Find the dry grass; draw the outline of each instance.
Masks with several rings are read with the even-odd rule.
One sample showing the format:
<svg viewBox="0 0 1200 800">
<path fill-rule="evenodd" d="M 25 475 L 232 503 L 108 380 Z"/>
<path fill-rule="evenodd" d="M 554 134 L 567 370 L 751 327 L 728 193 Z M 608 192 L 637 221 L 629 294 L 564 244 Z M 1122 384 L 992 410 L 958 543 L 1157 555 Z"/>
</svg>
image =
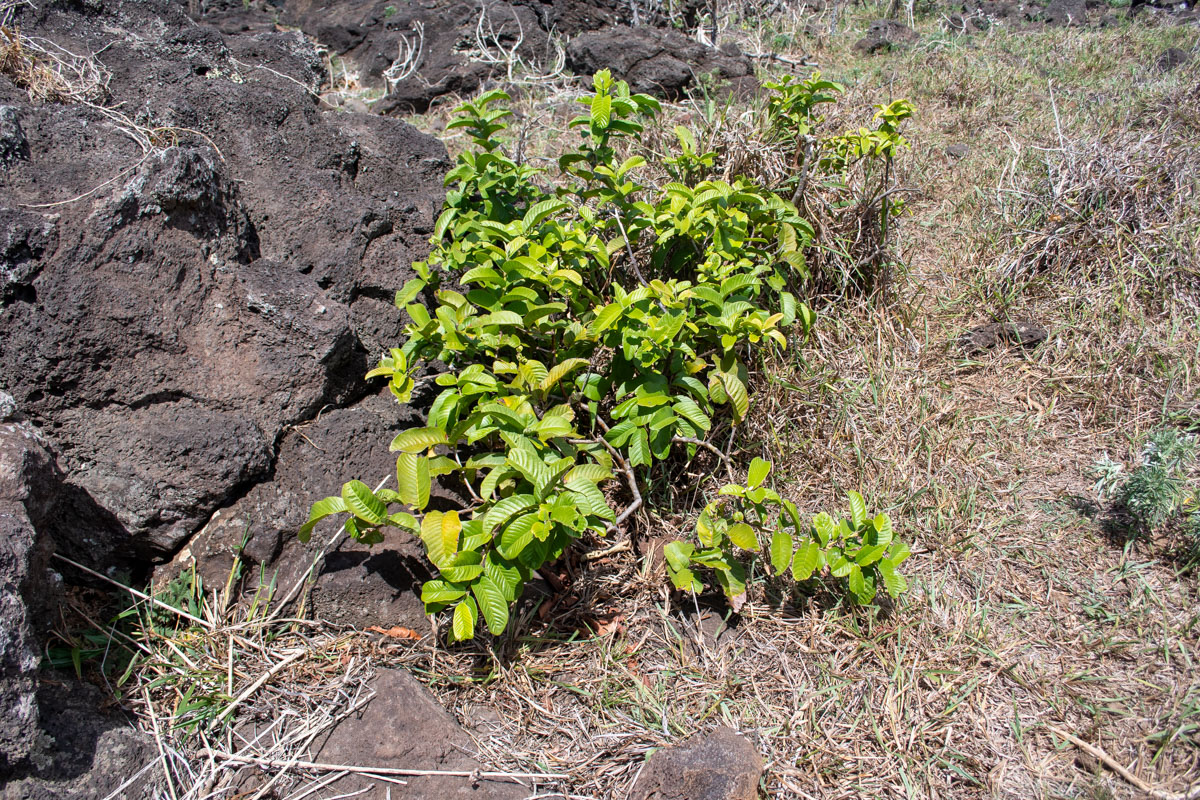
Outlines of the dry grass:
<svg viewBox="0 0 1200 800">
<path fill-rule="evenodd" d="M 11 79 L 16 86 L 26 90 L 31 100 L 38 102 L 93 103 L 102 101 L 107 97 L 110 74 L 94 57 L 75 54 L 43 38 L 25 35 L 18 29 L 0 25 L 0 73 Z"/>
<path fill-rule="evenodd" d="M 725 723 L 750 736 L 765 758 L 764 796 L 804 798 L 916 797 L 1121 798 L 1142 796 L 1125 778 L 1052 730 L 1068 731 L 1167 796 L 1200 781 L 1200 681 L 1196 578 L 1177 571 L 1153 543 L 1124 547 L 1079 509 L 1098 504 L 1089 472 L 1103 454 L 1131 460 L 1142 437 L 1156 427 L 1200 420 L 1200 332 L 1187 286 L 1196 271 L 1195 118 L 1177 103 L 1197 81 L 1195 67 L 1161 75 L 1148 66 L 1165 46 L 1194 45 L 1194 32 L 1144 27 L 1020 34 L 998 30 L 965 44 L 929 21 L 918 47 L 863 62 L 850 52 L 854 18 L 779 15 L 749 33 L 759 49 L 784 41 L 785 54 L 817 56 L 828 76 L 847 83 L 848 118 L 863 119 L 872 104 L 907 95 L 920 112 L 907 132 L 914 149 L 899 165 L 901 183 L 918 189 L 897 243 L 909 262 L 888 295 L 826 302 L 811 341 L 762 365 L 755 379 L 757 409 L 740 439 L 742 459 L 759 454 L 776 462 L 775 486 L 809 512 L 837 506 L 852 487 L 890 515 L 916 552 L 906 567 L 914 588 L 894 609 L 850 609 L 831 592 L 797 593 L 755 576 L 743 612 L 718 632 L 721 605 L 668 593 L 650 547 L 557 566 L 565 591 L 530 595 L 503 639 L 446 649 L 416 643 L 296 629 L 272 641 L 266 653 L 237 645 L 239 672 L 223 693 L 236 696 L 294 647 L 310 649 L 242 710 L 295 709 L 296 719 L 267 744 L 279 758 L 299 753 L 312 726 L 351 707 L 366 676 L 348 665 L 406 664 L 470 728 L 485 764 L 506 772 L 563 772 L 569 777 L 530 788 L 539 797 L 625 797 L 650 750 Z M 535 163 L 556 153 L 575 109 L 567 89 L 524 96 L 515 132 L 527 157 Z M 1003 350 L 968 359 L 953 344 L 963 330 L 984 321 L 1030 316 L 1050 329 L 1050 339 L 1034 351 Z M 673 505 L 643 518 L 642 534 L 667 538 L 688 531 L 690 500 L 665 493 Z M 232 640 L 220 621 L 203 656 L 209 670 L 225 669 Z M 157 718 L 176 712 L 175 690 L 161 684 L 150 694 Z M 330 701 L 320 709 L 295 706 L 298 686 Z M 682 103 L 667 118 L 697 121 L 703 108 Z M 959 162 L 942 153 L 946 144 L 967 141 L 972 151 Z M 661 133 L 651 133 L 645 146 L 664 147 Z M 438 128 L 437 110 L 420 123 Z"/>
</svg>

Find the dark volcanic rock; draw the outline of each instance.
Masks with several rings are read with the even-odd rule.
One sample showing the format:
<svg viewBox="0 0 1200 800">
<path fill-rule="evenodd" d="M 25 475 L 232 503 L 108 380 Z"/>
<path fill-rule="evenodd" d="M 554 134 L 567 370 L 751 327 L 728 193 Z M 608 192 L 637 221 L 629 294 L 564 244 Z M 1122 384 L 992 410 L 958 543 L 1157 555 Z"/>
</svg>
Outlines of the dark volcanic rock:
<svg viewBox="0 0 1200 800">
<path fill-rule="evenodd" d="M 521 2 L 494 1 L 483 4 L 461 0 L 434 0 L 418 4 L 379 0 L 289 0 L 278 7 L 245 5 L 238 0 L 217 0 L 197 6 L 202 16 L 227 32 L 272 30 L 277 18 L 299 28 L 342 58 L 366 85 L 386 89 L 388 95 L 375 106 L 381 112 L 422 112 L 441 96 L 473 93 L 487 79 L 506 72 L 505 58 L 518 58 L 525 69 L 543 69 L 553 64 L 558 54 L 550 36 L 569 36 L 626 21 L 629 6 L 619 0 L 528 0 Z M 667 20 L 654 14 L 643 21 L 660 25 Z M 411 74 L 404 75 L 410 57 L 415 64 Z"/>
<path fill-rule="evenodd" d="M 0 800 L 103 800 L 122 787 L 116 796 L 126 800 L 149 800 L 166 794 L 157 748 L 152 737 L 137 730 L 129 719 L 121 715 L 100 712 L 106 700 L 96 687 L 73 680 L 45 680 L 37 695 L 43 725 L 39 733 L 42 751 L 33 763 L 9 775 L 6 783 L 0 770 Z"/>
<path fill-rule="evenodd" d="M 1042 19 L 1049 25 L 1060 26 L 1077 26 L 1086 25 L 1088 21 L 1087 7 L 1085 0 L 1051 0 L 1042 15 Z"/>
<path fill-rule="evenodd" d="M 257 485 L 233 505 L 220 510 L 169 566 L 159 571 L 160 582 L 194 565 L 209 585 L 222 585 L 228 577 L 236 550 L 240 550 L 252 590 L 261 568 L 267 580 L 275 580 L 280 598 L 299 580 L 337 532 L 338 522 L 320 525 L 307 545 L 295 538 L 313 502 L 338 491 L 345 480 L 356 476 L 374 487 L 395 472 L 395 458 L 386 445 L 403 428 L 422 423 L 419 415 L 409 407 L 399 406 L 388 392 L 366 398 L 352 407 L 325 411 L 317 419 L 289 431 L 281 443 L 272 480 Z M 358 627 L 403 625 L 417 630 L 429 627 L 419 595 L 421 584 L 430 577 L 420 543 L 406 533 L 391 529 L 384 542 L 371 548 L 344 537 L 326 556 L 313 590 L 310 607 L 318 618 Z M 442 507 L 461 507 L 464 501 L 440 490 Z"/>
<path fill-rule="evenodd" d="M 696 76 L 715 72 L 741 90 L 754 87 L 750 65 L 739 53 L 704 47 L 671 26 L 681 20 L 686 31 L 694 30 L 707 6 L 698 0 L 673 5 L 674 19 L 654 10 L 616 0 L 498 0 L 482 4 L 463 0 L 432 0 L 418 4 L 378 0 L 286 0 L 281 8 L 246 6 L 236 0 L 216 0 L 201 5 L 203 17 L 226 30 L 269 30 L 277 18 L 299 28 L 340 56 L 366 85 L 386 90 L 386 95 L 373 108 L 383 113 L 423 112 L 440 97 L 470 94 L 489 80 L 506 74 L 511 61 L 517 70 L 549 70 L 560 56 L 560 37 L 572 38 L 566 53 L 570 69 L 587 76 L 606 66 L 643 90 L 675 98 Z"/>
<path fill-rule="evenodd" d="M 1044 327 L 1029 319 L 1010 323 L 991 323 L 979 326 L 963 334 L 959 340 L 959 347 L 968 355 L 979 355 L 1002 345 L 1010 345 L 1031 348 L 1047 340 L 1048 332 Z"/>
<path fill-rule="evenodd" d="M 234 37 L 185 17 L 181 7 L 162 0 L 117 0 L 85 14 L 64 3 L 18 8 L 18 24 L 74 52 L 94 52 L 110 73 L 110 100 L 146 127 L 174 130 L 175 145 L 145 152 L 107 116 L 86 107 L 59 104 L 31 105 L 22 91 L 0 77 L 0 103 L 18 117 L 29 152 L 0 173 L 0 389 L 8 392 L 61 453 L 67 479 L 60 511 L 48 525 L 65 551 L 96 565 L 171 553 L 215 511 L 272 474 L 277 447 L 288 427 L 365 394 L 363 372 L 382 348 L 398 339 L 402 316 L 385 299 L 408 278 L 410 261 L 421 256 L 444 193 L 440 181 L 448 163 L 443 145 L 403 123 L 373 115 L 323 112 L 315 96 L 322 72 L 320 59 L 301 35 L 272 31 Z"/>
<path fill-rule="evenodd" d="M 58 477 L 53 459 L 44 441 L 28 423 L 0 420 L 0 776 L 38 750 L 40 741 L 38 708 L 35 700 L 37 670 L 41 657 L 40 636 L 54 588 L 47 571 L 51 543 L 37 531 L 52 508 Z"/>
<path fill-rule="evenodd" d="M 1191 53 L 1181 49 L 1172 47 L 1163 51 L 1155 62 L 1157 69 L 1161 72 L 1166 72 L 1171 71 L 1178 67 L 1190 63 L 1192 57 Z"/>
<path fill-rule="evenodd" d="M 475 750 L 467 734 L 411 674 L 402 670 L 384 670 L 371 683 L 375 696 L 362 712 L 339 723 L 320 745 L 315 760 L 328 763 L 425 770 L 474 771 L 483 767 L 468 754 Z M 530 796 L 529 788 L 515 782 L 483 779 L 475 783 L 468 777 L 405 777 L 403 797 L 415 800 L 451 798 L 477 798 L 481 800 L 519 800 Z M 382 800 L 387 794 L 386 784 L 355 776 L 346 776 L 329 787 L 330 796 L 370 789 L 357 797 Z"/>
<path fill-rule="evenodd" d="M 854 45 L 854 49 L 862 53 L 871 54 L 899 47 L 905 47 L 914 43 L 919 39 L 919 35 L 909 27 L 893 20 L 879 19 L 871 23 L 864 37 L 857 41 Z"/>
<path fill-rule="evenodd" d="M 728 727 L 721 727 L 708 734 L 696 736 L 679 745 L 654 752 L 650 757 L 630 793 L 630 800 L 756 800 L 763 764 L 757 750 L 751 742 Z"/>
<path fill-rule="evenodd" d="M 731 83 L 736 92 L 752 91 L 757 85 L 750 60 L 733 46 L 717 49 L 705 46 L 675 30 L 619 26 L 601 31 L 582 34 L 571 41 L 567 48 L 567 64 L 574 71 L 583 74 L 591 74 L 601 69 L 611 69 L 615 78 L 627 81 L 634 92 L 642 92 L 669 98 L 679 98 L 700 76 L 713 75 L 717 80 Z"/>
<path fill-rule="evenodd" d="M 0 167 L 8 167 L 18 160 L 28 160 L 28 143 L 20 123 L 16 108 L 9 106 L 0 106 Z"/>
</svg>

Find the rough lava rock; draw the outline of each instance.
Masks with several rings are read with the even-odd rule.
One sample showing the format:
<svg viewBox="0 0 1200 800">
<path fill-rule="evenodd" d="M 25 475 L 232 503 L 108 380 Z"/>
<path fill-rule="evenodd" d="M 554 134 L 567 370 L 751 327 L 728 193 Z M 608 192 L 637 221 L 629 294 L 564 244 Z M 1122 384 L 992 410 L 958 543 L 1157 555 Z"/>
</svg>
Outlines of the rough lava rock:
<svg viewBox="0 0 1200 800">
<path fill-rule="evenodd" d="M 733 48 L 720 50 L 702 45 L 672 27 L 672 19 L 643 7 L 631 14 L 629 4 L 616 0 L 496 0 L 482 4 L 460 0 L 431 0 L 416 5 L 385 0 L 285 0 L 279 6 L 223 0 L 198 5 L 200 19 L 210 20 L 228 32 L 268 30 L 279 20 L 299 28 L 343 59 L 363 84 L 387 92 L 373 107 L 381 113 L 424 112 L 441 97 L 470 94 L 494 77 L 505 74 L 510 60 L 520 59 L 519 69 L 550 70 L 562 55 L 560 41 L 566 37 L 566 64 L 573 72 L 589 75 L 606 66 L 639 90 L 676 98 L 697 76 L 715 72 L 739 91 L 756 88 L 750 62 Z M 673 8 L 686 31 L 694 30 L 708 5 L 698 0 L 689 0 Z"/>
<path fill-rule="evenodd" d="M 423 112 L 440 97 L 472 93 L 485 81 L 507 69 L 503 61 L 508 53 L 533 70 L 550 68 L 559 56 L 550 36 L 569 36 L 622 22 L 628 14 L 628 6 L 616 0 L 528 0 L 519 3 L 496 0 L 483 4 L 461 0 L 431 0 L 417 4 L 378 0 L 290 0 L 274 5 L 267 3 L 243 3 L 238 0 L 215 0 L 195 6 L 198 19 L 212 22 L 228 33 L 272 30 L 277 20 L 300 29 L 336 54 L 365 85 L 387 90 L 387 95 L 375 108 L 385 113 Z M 413 72 L 402 78 L 404 62 L 410 55 L 416 62 Z M 664 22 L 656 17 L 647 22 Z"/>
<path fill-rule="evenodd" d="M 1020 320 L 1013 322 L 997 322 L 980 325 L 962 334 L 958 341 L 959 347 L 967 356 L 977 356 L 1004 345 L 1012 345 L 1028 349 L 1035 347 L 1048 339 L 1049 333 L 1043 326 L 1031 320 Z"/>
<path fill-rule="evenodd" d="M 147 800 L 163 797 L 166 791 L 157 748 L 153 738 L 135 728 L 131 720 L 119 713 L 100 712 L 106 701 L 102 692 L 92 685 L 68 679 L 52 681 L 44 679 L 37 696 L 42 718 L 42 751 L 33 763 L 6 777 L 0 770 L 0 800 L 103 800 L 122 787 L 118 796 L 124 800 Z"/>
<path fill-rule="evenodd" d="M 375 695 L 363 711 L 342 721 L 317 745 L 315 760 L 328 763 L 424 770 L 473 771 L 483 769 L 469 754 L 475 749 L 466 733 L 411 674 L 402 670 L 385 670 L 378 674 L 371 685 Z M 532 794 L 527 786 L 511 781 L 482 779 L 475 783 L 468 777 L 407 777 L 402 796 L 414 800 L 442 800 L 446 798 L 477 798 L 481 800 L 522 800 Z M 388 790 L 379 782 L 351 775 L 337 781 L 329 787 L 330 796 L 370 789 L 356 797 L 383 800 Z"/>
<path fill-rule="evenodd" d="M 168 0 L 115 0 L 84 14 L 69 2 L 17 8 L 18 24 L 74 52 L 94 52 L 110 73 L 111 99 L 144 126 L 176 130 L 173 145 L 145 152 L 107 116 L 85 106 L 31 104 L 21 89 L 0 76 L 0 104 L 11 110 L 27 141 L 28 155 L 0 172 L 0 221 L 0 385 L 58 449 L 66 475 L 61 513 L 47 524 L 66 553 L 102 567 L 170 555 L 217 510 L 272 475 L 278 446 L 289 427 L 365 395 L 364 371 L 383 347 L 399 338 L 402 314 L 384 300 L 409 277 L 408 264 L 425 253 L 448 162 L 443 145 L 404 123 L 374 115 L 323 111 L 315 95 L 322 73 L 316 51 L 300 34 L 271 32 L 233 36 L 192 20 Z"/>
<path fill-rule="evenodd" d="M 245 590 L 252 591 L 261 573 L 266 581 L 275 581 L 280 598 L 305 577 L 315 558 L 326 553 L 316 576 L 308 608 L 320 619 L 361 628 L 399 625 L 424 632 L 430 629 L 419 594 L 422 584 L 431 577 L 421 544 L 409 534 L 390 528 L 383 542 L 371 548 L 343 536 L 326 552 L 338 529 L 337 521 L 318 526 L 310 542 L 303 545 L 295 536 L 314 500 L 337 492 L 345 479 L 355 476 L 374 486 L 394 473 L 396 460 L 385 444 L 402 428 L 421 424 L 421 417 L 410 407 L 398 405 L 386 390 L 348 408 L 326 411 L 316 419 L 290 430 L 281 442 L 272 480 L 255 486 L 236 503 L 217 512 L 199 534 L 174 559 L 155 574 L 158 583 L 194 566 L 209 585 L 222 585 L 228 578 L 236 550 L 240 552 L 248 582 Z M 436 483 L 431 502 L 435 508 L 460 508 L 466 501 Z"/>
<path fill-rule="evenodd" d="M 864 54 L 872 54 L 896 48 L 906 47 L 918 41 L 920 35 L 907 26 L 893 20 L 879 19 L 871 22 L 865 35 L 854 44 L 854 50 Z"/>
<path fill-rule="evenodd" d="M 682 744 L 656 751 L 650 757 L 630 792 L 630 800 L 756 800 L 763 766 L 757 748 L 747 739 L 728 727 L 720 727 L 710 733 L 693 737 Z"/>
<path fill-rule="evenodd" d="M 601 69 L 611 69 L 615 78 L 627 81 L 632 91 L 651 94 L 677 100 L 701 76 L 714 74 L 718 81 L 730 83 L 735 94 L 748 94 L 758 87 L 751 61 L 734 46 L 717 49 L 703 45 L 675 30 L 644 27 L 640 28 L 620 26 L 576 36 L 567 46 L 567 64 L 573 71 L 583 74 L 591 74 Z"/>
<path fill-rule="evenodd" d="M 54 488 L 58 481 L 54 459 L 41 435 L 28 423 L 7 419 L 14 413 L 10 398 L 0 422 L 0 776 L 38 751 L 40 738 L 38 707 L 36 701 L 37 671 L 41 658 L 41 620 L 45 620 L 55 588 L 47 568 L 51 550 L 49 539 L 37 532 L 54 505 Z"/>
</svg>

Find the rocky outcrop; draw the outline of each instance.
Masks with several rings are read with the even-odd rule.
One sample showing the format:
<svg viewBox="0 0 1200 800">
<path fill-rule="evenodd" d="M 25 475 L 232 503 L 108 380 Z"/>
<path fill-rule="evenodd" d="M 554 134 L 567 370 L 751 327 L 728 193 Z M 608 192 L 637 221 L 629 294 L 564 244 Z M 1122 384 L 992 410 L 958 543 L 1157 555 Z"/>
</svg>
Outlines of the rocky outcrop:
<svg viewBox="0 0 1200 800">
<path fill-rule="evenodd" d="M 630 800 L 756 800 L 759 796 L 758 787 L 762 772 L 762 761 L 757 749 L 751 742 L 728 727 L 719 727 L 710 733 L 696 736 L 679 745 L 653 752 L 630 792 Z"/>
<path fill-rule="evenodd" d="M 692 0 L 673 6 L 674 18 L 651 9 L 614 0 L 490 0 L 486 3 L 438 0 L 416 4 L 377 0 L 285 0 L 279 6 L 216 0 L 196 6 L 198 18 L 212 22 L 228 32 L 267 30 L 279 19 L 299 28 L 338 56 L 338 66 L 330 65 L 335 82 L 353 77 L 363 84 L 386 94 L 373 104 L 373 110 L 387 114 L 423 112 L 441 97 L 470 94 L 490 80 L 510 73 L 547 72 L 560 67 L 564 54 L 568 69 L 585 76 L 607 67 L 640 90 L 675 99 L 700 76 L 714 74 L 740 91 L 757 87 L 749 61 L 732 46 L 722 49 L 705 46 L 673 27 L 680 22 L 688 33 L 694 30 L 708 5 Z"/>
<path fill-rule="evenodd" d="M 244 497 L 217 512 L 199 534 L 157 575 L 161 581 L 194 566 L 208 585 L 221 585 L 228 579 L 236 551 L 240 555 L 250 590 L 261 576 L 276 583 L 279 598 L 305 578 L 316 557 L 326 554 L 315 575 L 308 606 L 314 615 L 326 621 L 362 627 L 399 625 L 422 631 L 430 629 L 419 595 L 422 584 L 431 577 L 421 545 L 412 537 L 395 529 L 388 531 L 384 542 L 371 548 L 344 537 L 329 547 L 339 528 L 336 522 L 318 527 L 309 543 L 303 544 L 295 537 L 314 501 L 339 490 L 343 481 L 354 476 L 375 485 L 392 476 L 396 460 L 386 445 L 399 429 L 419 423 L 421 417 L 411 408 L 398 406 L 386 390 L 348 408 L 325 411 L 317 418 L 288 432 L 281 442 L 273 478 L 252 488 Z M 461 507 L 464 501 L 435 486 L 434 506 Z"/>
<path fill-rule="evenodd" d="M 49 526 L 69 534 L 57 537 L 65 550 L 93 565 L 165 557 L 221 508 L 273 473 L 277 449 L 288 428 L 366 394 L 362 374 L 379 351 L 400 336 L 401 315 L 385 300 L 409 276 L 408 263 L 420 256 L 442 198 L 441 177 L 448 165 L 443 146 L 403 123 L 375 116 L 323 111 L 315 95 L 322 73 L 312 46 L 295 32 L 232 36 L 188 19 L 178 7 L 153 0 L 106 3 L 100 14 L 81 14 L 65 3 L 20 9 L 22 25 L 74 52 L 104 52 L 96 58 L 110 73 L 110 101 L 132 115 L 126 123 L 93 107 L 30 103 L 21 88 L 0 76 L 0 103 L 11 110 L 27 141 L 28 154 L 1 173 L 5 227 L 0 249 L 0 384 L 63 456 L 67 500 Z"/>
<path fill-rule="evenodd" d="M 37 696 L 42 722 L 38 732 L 40 748 L 35 758 L 7 776 L 0 769 L 0 800 L 102 800 L 117 796 L 123 800 L 149 800 L 167 795 L 157 747 L 152 737 L 138 730 L 130 719 L 119 713 L 102 712 L 108 698 L 97 687 L 69 679 L 44 682 Z"/>
</svg>

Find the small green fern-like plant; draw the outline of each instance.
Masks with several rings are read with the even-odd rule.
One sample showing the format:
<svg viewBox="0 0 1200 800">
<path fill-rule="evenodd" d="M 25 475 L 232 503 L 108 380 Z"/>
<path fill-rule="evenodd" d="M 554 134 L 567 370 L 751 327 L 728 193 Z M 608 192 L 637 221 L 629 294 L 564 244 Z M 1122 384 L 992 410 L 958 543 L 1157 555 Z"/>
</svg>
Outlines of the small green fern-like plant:
<svg viewBox="0 0 1200 800">
<path fill-rule="evenodd" d="M 580 144 L 560 157 L 561 184 L 553 192 L 537 185 L 537 171 L 506 156 L 501 140 L 508 96 L 495 90 L 461 106 L 450 127 L 466 131 L 474 146 L 448 175 L 446 206 L 436 222 L 432 252 L 395 299 L 411 319 L 403 345 L 393 349 L 368 376 L 387 378 L 397 401 L 409 402 L 419 381 L 439 386 L 424 427 L 402 431 L 390 445 L 397 454 L 397 489 L 374 491 L 360 481 L 346 482 L 340 495 L 317 502 L 299 535 L 305 540 L 325 517 L 344 514 L 347 533 L 368 543 L 380 542 L 385 527 L 403 528 L 419 536 L 439 575 L 421 590 L 428 613 L 449 612 L 451 641 L 471 639 L 483 623 L 494 635 L 506 629 L 510 609 L 533 572 L 587 533 L 605 535 L 621 525 L 641 502 L 637 483 L 678 450 L 691 456 L 717 424 L 739 424 L 749 412 L 747 357 L 760 348 L 785 348 L 791 335 L 807 335 L 815 315 L 791 290 L 806 278 L 804 254 L 813 230 L 788 201 L 744 179 L 728 182 L 700 179 L 711 160 L 686 134 L 680 135 L 682 152 L 668 165 L 678 180 L 659 187 L 639 180 L 640 156 L 617 161 L 618 140 L 638 135 L 659 104 L 600 71 L 584 113 L 570 124 L 580 132 Z M 432 480 L 451 475 L 473 499 L 470 507 L 456 511 L 428 510 Z M 634 499 L 618 512 L 600 487 L 619 478 Z M 447 369 L 433 377 L 425 368 L 436 361 Z"/>
</svg>

